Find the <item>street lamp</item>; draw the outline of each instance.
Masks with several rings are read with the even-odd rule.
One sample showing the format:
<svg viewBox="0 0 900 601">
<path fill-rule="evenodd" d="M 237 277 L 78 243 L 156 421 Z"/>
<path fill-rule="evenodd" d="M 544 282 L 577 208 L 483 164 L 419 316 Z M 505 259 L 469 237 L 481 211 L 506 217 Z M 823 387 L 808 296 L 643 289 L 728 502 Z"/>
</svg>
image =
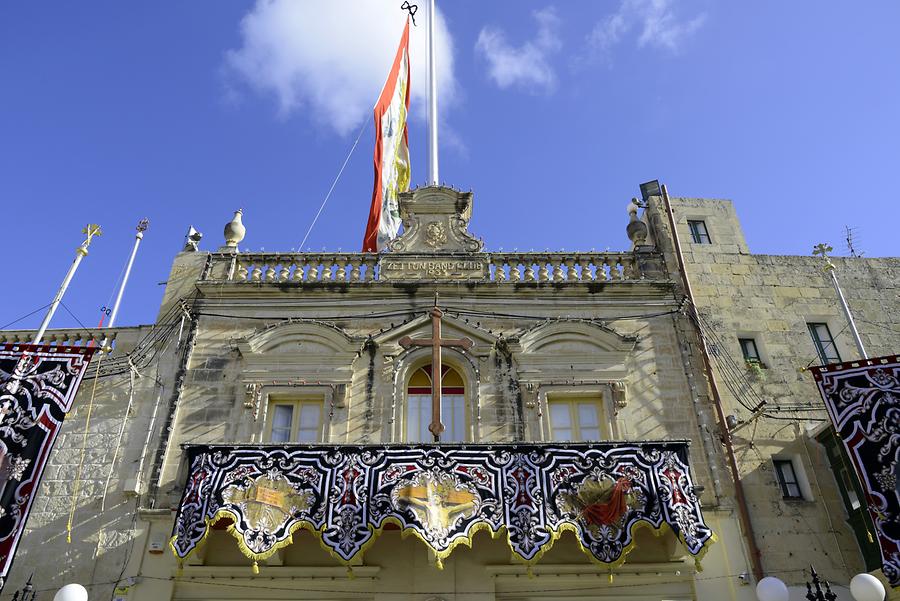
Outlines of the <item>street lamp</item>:
<svg viewBox="0 0 900 601">
<path fill-rule="evenodd" d="M 851 594 L 858 601 L 883 601 L 885 597 L 885 589 L 880 580 L 870 574 L 863 573 L 857 575 L 851 580 L 850 585 Z"/>
<path fill-rule="evenodd" d="M 88 601 L 88 594 L 85 588 L 81 585 L 76 583 L 66 585 L 59 590 L 54 597 L 52 601 Z"/>
<path fill-rule="evenodd" d="M 756 589 L 756 594 L 759 601 L 789 601 L 789 592 L 784 582 L 777 578 L 773 577 L 765 577 L 758 582 Z"/>
<path fill-rule="evenodd" d="M 13 601 L 34 601 L 36 597 L 36 593 L 32 584 L 33 572 L 27 582 L 21 590 L 14 592 Z"/>
<path fill-rule="evenodd" d="M 856 601 L 885 601 L 885 589 L 880 580 L 869 574 L 858 574 L 851 580 L 850 587 L 851 594 Z M 789 601 L 789 592 L 787 587 L 780 579 L 773 577 L 766 577 L 759 581 L 756 590 L 756 596 L 759 601 Z M 820 579 L 814 568 L 811 567 L 812 583 L 806 582 L 807 589 L 806 600 L 811 601 L 835 601 L 838 597 L 830 588 L 830 584 Z M 825 591 L 821 590 L 824 585 Z"/>
<path fill-rule="evenodd" d="M 806 583 L 807 591 L 806 599 L 809 601 L 834 601 L 837 599 L 837 595 L 831 591 L 829 582 L 824 580 L 825 592 L 822 592 L 820 579 L 814 567 L 810 566 L 812 578 L 812 585 L 808 582 Z M 811 590 L 813 585 L 815 586 L 815 591 Z"/>
</svg>

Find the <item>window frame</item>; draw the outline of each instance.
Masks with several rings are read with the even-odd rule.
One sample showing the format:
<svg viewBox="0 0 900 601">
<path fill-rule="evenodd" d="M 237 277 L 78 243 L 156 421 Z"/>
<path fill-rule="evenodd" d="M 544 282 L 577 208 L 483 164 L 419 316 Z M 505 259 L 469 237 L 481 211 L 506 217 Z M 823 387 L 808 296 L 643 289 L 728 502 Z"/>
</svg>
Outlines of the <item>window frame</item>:
<svg viewBox="0 0 900 601">
<path fill-rule="evenodd" d="M 558 395 L 550 394 L 547 398 L 549 441 L 554 442 L 585 442 L 610 440 L 610 427 L 605 418 L 606 414 L 604 399 L 590 394 L 578 395 Z M 573 436 L 569 439 L 556 438 L 552 415 L 554 406 L 566 406 L 568 410 L 569 426 Z M 596 411 L 596 425 L 582 426 L 580 416 L 580 405 L 592 405 Z M 596 428 L 599 435 L 597 439 L 584 437 L 582 429 Z"/>
<path fill-rule="evenodd" d="M 760 351 L 760 347 L 755 336 L 749 335 L 744 335 L 742 336 L 738 336 L 738 342 L 743 359 L 748 365 L 756 365 L 762 368 L 766 368 L 766 364 L 763 360 L 762 354 Z M 752 346 L 752 354 L 748 352 L 748 346 Z"/>
<path fill-rule="evenodd" d="M 462 386 L 446 386 L 443 379 L 447 373 L 442 375 L 442 410 L 446 407 L 443 400 L 448 395 L 457 395 L 462 397 L 463 412 L 462 439 L 458 441 L 445 441 L 442 432 L 441 443 L 450 442 L 460 443 L 473 442 L 473 421 L 470 409 L 470 387 L 466 376 L 466 372 L 450 362 L 442 361 L 441 365 L 442 371 L 446 368 L 456 373 L 462 382 Z M 399 434 L 402 441 L 411 444 L 433 444 L 433 440 L 412 440 L 410 433 L 410 389 L 415 388 L 409 384 L 417 373 L 421 370 L 433 364 L 429 361 L 415 363 L 406 374 L 402 390 L 403 396 L 401 425 Z M 427 395 L 429 402 L 428 419 L 430 423 L 430 410 L 431 386 L 427 392 L 412 393 L 416 395 Z M 455 390 L 462 387 L 462 393 L 448 391 L 447 389 Z M 433 382 L 429 373 L 429 383 Z"/>
<path fill-rule="evenodd" d="M 835 338 L 832 334 L 827 321 L 806 322 L 808 331 L 811 337 L 819 359 L 824 365 L 844 362 L 837 347 Z M 826 349 L 826 342 L 819 337 L 818 327 L 824 327 L 825 331 L 828 336 L 827 344 L 832 348 L 835 360 L 828 356 Z"/>
<path fill-rule="evenodd" d="M 691 235 L 692 242 L 696 244 L 703 244 L 710 245 L 712 244 L 711 237 L 709 233 L 709 229 L 706 223 L 705 219 L 688 219 L 687 222 L 688 228 Z M 702 227 L 702 231 L 697 227 L 698 226 Z"/>
<path fill-rule="evenodd" d="M 535 398 L 537 409 L 537 422 L 526 426 L 526 439 L 538 442 L 554 442 L 550 414 L 550 402 L 559 399 L 590 399 L 596 401 L 600 406 L 599 423 L 601 434 L 605 440 L 617 440 L 623 437 L 623 425 L 618 422 L 619 411 L 616 401 L 615 385 L 622 382 L 623 378 L 615 378 L 608 381 L 583 383 L 578 385 L 568 384 L 544 384 L 537 381 L 532 385 L 535 389 Z"/>
<path fill-rule="evenodd" d="M 806 500 L 798 470 L 793 460 L 789 458 L 777 457 L 773 457 L 773 462 L 777 481 L 782 493 L 782 499 L 789 501 Z M 790 473 L 793 478 L 792 482 L 788 482 L 782 467 L 790 467 Z M 790 494 L 789 485 L 795 486 L 796 494 Z"/>
<path fill-rule="evenodd" d="M 263 437 L 267 443 L 280 444 L 314 444 L 324 442 L 326 433 L 325 428 L 326 421 L 325 416 L 325 399 L 318 395 L 301 395 L 291 398 L 270 395 L 267 400 L 266 420 Z M 275 442 L 272 439 L 274 427 L 275 406 L 292 406 L 291 422 L 289 440 Z M 315 429 L 317 433 L 314 441 L 300 441 L 299 436 L 301 429 L 301 414 L 303 406 L 316 406 L 319 411 L 317 424 Z"/>
</svg>

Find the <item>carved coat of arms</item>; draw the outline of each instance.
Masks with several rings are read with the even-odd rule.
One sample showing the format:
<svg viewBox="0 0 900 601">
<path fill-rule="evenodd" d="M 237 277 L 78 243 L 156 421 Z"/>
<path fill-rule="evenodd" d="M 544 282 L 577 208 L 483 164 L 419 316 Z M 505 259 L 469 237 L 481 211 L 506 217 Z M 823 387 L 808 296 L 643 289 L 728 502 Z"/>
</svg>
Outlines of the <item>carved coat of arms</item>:
<svg viewBox="0 0 900 601">
<path fill-rule="evenodd" d="M 443 223 L 437 222 L 431 222 L 426 227 L 426 232 L 425 240 L 427 245 L 433 248 L 441 246 L 447 242 L 447 234 Z"/>
</svg>

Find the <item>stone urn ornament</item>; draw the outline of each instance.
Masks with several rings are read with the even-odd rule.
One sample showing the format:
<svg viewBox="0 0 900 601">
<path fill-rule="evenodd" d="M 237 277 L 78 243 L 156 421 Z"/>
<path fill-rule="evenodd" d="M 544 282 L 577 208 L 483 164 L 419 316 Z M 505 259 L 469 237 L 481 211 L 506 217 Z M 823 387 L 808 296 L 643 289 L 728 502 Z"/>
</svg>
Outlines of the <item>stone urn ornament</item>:
<svg viewBox="0 0 900 601">
<path fill-rule="evenodd" d="M 233 219 L 225 225 L 224 232 L 225 242 L 225 246 L 220 250 L 226 252 L 237 252 L 239 243 L 244 239 L 246 233 L 246 229 L 242 222 L 242 209 L 238 209 L 234 214 Z"/>
</svg>

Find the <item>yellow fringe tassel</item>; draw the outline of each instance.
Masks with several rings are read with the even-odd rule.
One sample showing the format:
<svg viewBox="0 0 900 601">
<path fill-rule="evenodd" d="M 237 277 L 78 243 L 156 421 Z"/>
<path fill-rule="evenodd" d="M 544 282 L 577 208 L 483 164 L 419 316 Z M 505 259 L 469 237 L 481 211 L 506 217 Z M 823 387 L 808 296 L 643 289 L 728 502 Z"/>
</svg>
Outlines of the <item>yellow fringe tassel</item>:
<svg viewBox="0 0 900 601">
<path fill-rule="evenodd" d="M 531 566 L 529 564 L 526 569 L 526 573 L 529 579 L 534 579 L 535 575 Z"/>
<path fill-rule="evenodd" d="M 257 561 L 254 561 L 252 565 L 252 570 L 253 574 L 258 575 L 260 571 L 259 566 Z"/>
<path fill-rule="evenodd" d="M 614 580 L 614 576 L 612 571 L 610 571 L 608 576 L 608 580 L 609 584 L 613 584 Z"/>
<path fill-rule="evenodd" d="M 78 468 L 75 475 L 71 506 L 66 527 L 67 537 L 66 535 L 67 544 L 71 544 L 74 516 L 76 509 L 80 486 L 81 477 L 85 456 L 91 418 L 101 363 L 104 355 L 101 353 L 97 360 L 97 368 L 95 374 L 90 398 L 88 406 L 85 425 L 82 440 L 81 451 Z"/>
<path fill-rule="evenodd" d="M 351 566 L 347 566 L 347 578 L 350 579 L 355 579 L 355 574 Z"/>
</svg>

